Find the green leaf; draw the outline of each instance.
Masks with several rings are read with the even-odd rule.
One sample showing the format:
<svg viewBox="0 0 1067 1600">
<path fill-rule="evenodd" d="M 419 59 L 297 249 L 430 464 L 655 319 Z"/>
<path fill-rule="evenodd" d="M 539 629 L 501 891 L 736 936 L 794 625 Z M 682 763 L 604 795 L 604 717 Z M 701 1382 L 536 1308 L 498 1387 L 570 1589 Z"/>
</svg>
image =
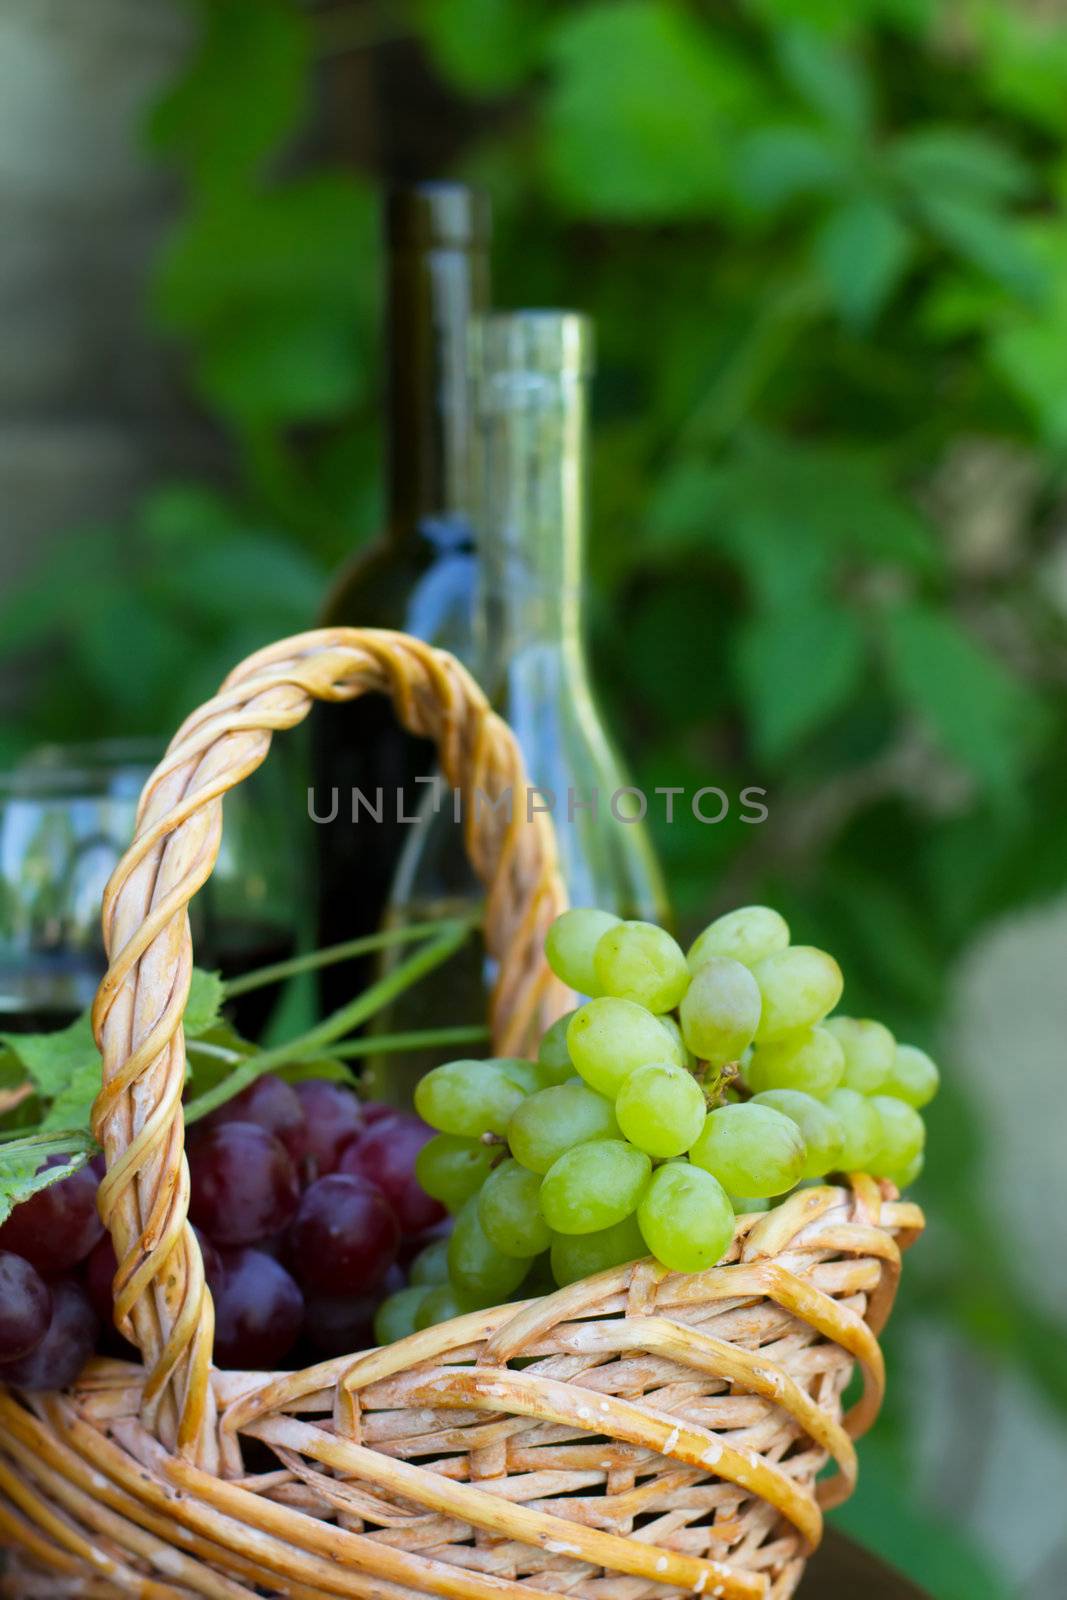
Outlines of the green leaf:
<svg viewBox="0 0 1067 1600">
<path fill-rule="evenodd" d="M 87 1135 L 69 1132 L 65 1134 L 37 1134 L 0 1144 L 0 1224 L 9 1216 L 13 1208 L 41 1190 L 63 1179 L 87 1164 L 95 1147 Z M 41 1171 L 42 1164 L 55 1155 L 66 1156 L 66 1160 Z"/>
<path fill-rule="evenodd" d="M 168 327 L 185 333 L 224 332 L 227 318 L 247 316 L 252 306 L 268 312 L 285 306 L 293 312 L 315 308 L 323 315 L 329 307 L 354 317 L 369 317 L 373 304 L 373 277 L 365 265 L 377 260 L 377 212 L 368 187 L 346 174 L 319 172 L 268 190 L 242 191 L 205 204 L 190 216 L 169 243 L 155 286 L 156 309 Z"/>
<path fill-rule="evenodd" d="M 735 666 L 758 753 L 770 762 L 777 762 L 802 740 L 820 727 L 849 700 L 862 681 L 865 667 L 864 635 L 854 617 L 841 607 L 794 607 L 745 621 L 735 643 Z"/>
<path fill-rule="evenodd" d="M 926 525 L 905 498 L 895 492 L 875 465 L 845 450 L 793 445 L 776 439 L 752 439 L 722 468 L 684 460 L 664 477 L 650 504 L 649 533 L 664 552 L 704 548 L 728 552 L 745 572 L 760 608 L 767 610 L 817 600 L 839 561 L 885 563 L 919 571 L 938 570 L 939 557 Z"/>
<path fill-rule="evenodd" d="M 1052 134 L 1057 141 L 1062 140 L 1064 103 L 1067 92 L 1067 27 L 1052 8 L 1031 9 L 1017 6 L 987 4 L 973 9 L 970 21 L 982 46 L 978 66 L 983 88 L 994 104 Z"/>
<path fill-rule="evenodd" d="M 844 321 L 860 328 L 868 325 L 878 316 L 900 283 L 912 256 L 913 243 L 911 234 L 888 205 L 871 197 L 846 203 L 832 212 L 818 231 L 814 241 L 815 260 L 826 281 L 833 301 Z"/>
<path fill-rule="evenodd" d="M 889 151 L 889 167 L 899 180 L 922 196 L 937 190 L 952 198 L 970 197 L 973 201 L 1001 201 L 1021 198 L 1033 192 L 1035 176 L 1024 160 L 1007 145 L 980 130 L 949 124 L 933 124 L 914 128 L 896 137 Z"/>
<path fill-rule="evenodd" d="M 79 1070 L 91 1062 L 99 1072 L 99 1057 L 88 1013 L 84 1013 L 65 1028 L 49 1033 L 0 1035 L 0 1042 L 17 1056 L 43 1098 L 51 1100 L 63 1090 Z"/>
<path fill-rule="evenodd" d="M 855 49 L 841 43 L 832 43 L 825 37 L 806 27 L 784 28 L 777 40 L 778 59 L 783 75 L 806 104 L 828 122 L 854 137 L 868 134 L 873 120 L 873 88 L 865 64 Z"/>
<path fill-rule="evenodd" d="M 1013 318 L 986 319 L 990 352 L 995 367 L 1032 413 L 1045 440 L 1057 449 L 1067 445 L 1067 228 L 1058 220 L 1038 225 L 1029 235 L 1054 289 L 1048 303 L 1036 311 L 1022 309 Z"/>
<path fill-rule="evenodd" d="M 147 705 L 158 705 L 168 686 L 179 680 L 190 652 L 188 635 L 177 620 L 146 604 L 131 605 L 129 592 L 117 588 L 93 605 L 85 607 L 70 637 L 76 667 L 84 683 L 92 685 L 106 702 L 111 702 L 130 724 Z"/>
<path fill-rule="evenodd" d="M 544 24 L 543 8 L 533 0 L 419 0 L 416 17 L 431 54 L 445 76 L 462 89 L 476 96 L 500 95 L 514 89 L 532 68 L 541 47 Z"/>
<path fill-rule="evenodd" d="M 225 995 L 224 984 L 218 972 L 194 968 L 183 1018 L 183 1029 L 187 1037 L 196 1038 L 206 1034 L 219 1024 Z"/>
<path fill-rule="evenodd" d="M 732 169 L 735 188 L 742 204 L 759 213 L 774 214 L 797 199 L 839 191 L 848 181 L 856 164 L 847 146 L 818 129 L 797 123 L 763 126 L 740 140 Z"/>
<path fill-rule="evenodd" d="M 915 200 L 930 229 L 959 257 L 1024 299 L 1034 303 L 1041 299 L 1048 285 L 1047 277 L 1026 233 L 1019 223 L 966 196 L 928 191 Z"/>
<path fill-rule="evenodd" d="M 102 1085 L 102 1059 L 94 1049 L 93 1057 L 80 1063 L 74 1068 L 68 1081 L 60 1088 L 41 1122 L 42 1131 L 79 1129 L 88 1132 L 92 1107 Z"/>
<path fill-rule="evenodd" d="M 191 552 L 185 561 L 172 564 L 160 577 L 158 589 L 166 604 L 180 613 L 225 624 L 239 608 L 256 619 L 260 626 L 281 633 L 300 630 L 320 609 L 326 574 L 296 545 L 273 534 L 231 529 L 225 540 Z"/>
<path fill-rule="evenodd" d="M 729 188 L 728 135 L 753 102 L 752 73 L 721 34 L 698 24 L 688 13 L 662 0 L 604 0 L 573 11 L 555 28 L 549 47 L 552 76 L 545 107 L 544 162 L 554 193 L 565 206 L 595 215 L 631 219 L 686 216 L 714 211 Z"/>
<path fill-rule="evenodd" d="M 947 752 L 968 769 L 983 787 L 1005 799 L 1020 780 L 1043 719 L 1039 699 L 949 616 L 922 604 L 901 604 L 886 619 L 889 673 L 902 700 L 928 723 Z"/>
<path fill-rule="evenodd" d="M 300 117 L 308 98 L 309 31 L 306 18 L 285 0 L 198 0 L 202 29 L 198 45 L 183 76 L 158 102 L 148 123 L 151 142 L 178 162 L 194 185 L 225 190 L 252 176 L 267 155 L 282 142 Z"/>
<path fill-rule="evenodd" d="M 848 37 L 855 34 L 858 28 L 873 21 L 884 20 L 910 32 L 919 31 L 933 20 L 938 0 L 749 0 L 749 9 L 772 27 L 798 23 L 831 35 Z"/>
<path fill-rule="evenodd" d="M 364 365 L 354 322 L 330 310 L 281 304 L 275 308 L 259 306 L 228 320 L 225 329 L 216 330 L 197 362 L 197 372 L 203 392 L 222 414 L 250 425 L 291 421 L 320 422 L 339 416 L 360 397 L 364 389 Z"/>
</svg>

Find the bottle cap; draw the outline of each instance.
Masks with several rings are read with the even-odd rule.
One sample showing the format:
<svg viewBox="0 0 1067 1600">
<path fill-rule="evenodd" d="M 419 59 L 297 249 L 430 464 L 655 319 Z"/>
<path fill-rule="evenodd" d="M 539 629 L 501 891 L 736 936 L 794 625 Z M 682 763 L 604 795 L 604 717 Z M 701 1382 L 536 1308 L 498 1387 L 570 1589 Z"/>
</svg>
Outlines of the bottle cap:
<svg viewBox="0 0 1067 1600">
<path fill-rule="evenodd" d="M 471 337 L 471 365 L 474 372 L 484 377 L 506 373 L 527 373 L 559 378 L 587 377 L 593 371 L 594 353 L 593 322 L 587 315 L 571 310 L 525 310 L 491 313 L 475 319 Z"/>
<path fill-rule="evenodd" d="M 390 244 L 427 247 L 464 248 L 488 245 L 491 231 L 491 210 L 488 195 L 462 184 L 442 181 L 403 186 L 389 192 L 386 204 L 386 232 Z"/>
</svg>

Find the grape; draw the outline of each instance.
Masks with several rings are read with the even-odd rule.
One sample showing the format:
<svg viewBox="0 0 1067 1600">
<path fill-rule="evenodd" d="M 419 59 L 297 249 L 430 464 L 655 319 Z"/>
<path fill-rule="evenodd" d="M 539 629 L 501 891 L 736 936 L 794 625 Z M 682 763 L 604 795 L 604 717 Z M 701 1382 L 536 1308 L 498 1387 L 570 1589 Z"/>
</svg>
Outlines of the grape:
<svg viewBox="0 0 1067 1600">
<path fill-rule="evenodd" d="M 551 1268 L 556 1284 L 562 1287 L 597 1273 L 645 1257 L 647 1250 L 635 1215 L 630 1215 L 620 1222 L 606 1229 L 580 1235 L 556 1234 L 551 1245 Z"/>
<path fill-rule="evenodd" d="M 837 1118 L 845 1137 L 839 1161 L 841 1172 L 852 1172 L 865 1170 L 877 1152 L 881 1135 L 881 1128 L 877 1113 L 869 1101 L 856 1090 L 842 1087 L 832 1090 L 824 1102 Z"/>
<path fill-rule="evenodd" d="M 660 1063 L 637 1068 L 624 1082 L 615 1103 L 615 1112 L 621 1131 L 631 1143 L 651 1156 L 661 1158 L 681 1155 L 694 1142 L 703 1127 L 706 1109 L 703 1093 L 691 1073 L 673 1063 Z"/>
<path fill-rule="evenodd" d="M 416 1331 L 418 1313 L 428 1294 L 426 1285 L 417 1285 L 401 1289 L 382 1302 L 374 1316 L 373 1333 L 375 1342 L 380 1346 L 388 1345 Z"/>
<path fill-rule="evenodd" d="M 345 1144 L 362 1131 L 365 1125 L 363 1108 L 354 1093 L 340 1084 L 324 1079 L 308 1079 L 294 1085 L 305 1117 L 307 1157 L 312 1178 L 333 1172 Z"/>
<path fill-rule="evenodd" d="M 605 1229 L 621 1221 L 635 1210 L 649 1179 L 651 1164 L 648 1156 L 623 1140 L 602 1139 L 580 1145 L 566 1151 L 555 1161 L 543 1180 L 540 1197 L 542 1214 L 552 1230 L 558 1233 L 583 1234 Z"/>
<path fill-rule="evenodd" d="M 879 1119 L 880 1131 L 877 1150 L 871 1160 L 869 1170 L 877 1175 L 889 1175 L 895 1172 L 905 1170 L 924 1149 L 926 1136 L 923 1119 L 915 1108 L 901 1100 L 888 1096 L 878 1095 L 870 1098 L 869 1103 Z"/>
<path fill-rule="evenodd" d="M 497 1058 L 487 1064 L 497 1067 L 499 1072 L 525 1095 L 531 1094 L 551 1085 L 555 1080 L 554 1075 L 539 1062 L 518 1058 Z M 573 1075 L 572 1068 L 568 1075 Z"/>
<path fill-rule="evenodd" d="M 537 1059 L 547 1073 L 552 1084 L 561 1084 L 575 1074 L 567 1045 L 567 1031 L 571 1019 L 575 1014 L 573 1010 L 565 1013 L 548 1028 L 541 1038 Z"/>
<path fill-rule="evenodd" d="M 665 1013 L 656 1019 L 668 1034 L 671 1044 L 669 1058 L 688 1070 L 696 1065 L 696 1057 L 685 1043 L 679 1023 L 674 1016 Z"/>
<path fill-rule="evenodd" d="M 357 1353 L 375 1344 L 375 1319 L 384 1291 L 399 1292 L 403 1289 L 403 1276 L 398 1267 L 392 1267 L 380 1290 L 348 1296 L 317 1296 L 306 1299 L 303 1326 L 304 1339 L 320 1355 L 328 1358 Z"/>
<path fill-rule="evenodd" d="M 85 1258 L 103 1234 L 104 1228 L 97 1211 L 96 1194 L 99 1180 L 96 1172 L 87 1166 L 36 1193 L 16 1206 L 0 1228 L 0 1249 L 23 1257 L 45 1276 L 53 1276 L 64 1272 Z M 66 1157 L 56 1155 L 43 1163 L 39 1171 L 65 1163 Z"/>
<path fill-rule="evenodd" d="M 554 1292 L 557 1286 L 552 1273 L 549 1250 L 545 1250 L 528 1262 L 528 1272 L 511 1299 L 520 1300 L 539 1297 Z"/>
<path fill-rule="evenodd" d="M 300 1332 L 304 1315 L 304 1300 L 294 1278 L 273 1257 L 251 1247 L 224 1251 L 222 1279 L 213 1291 L 215 1307 L 214 1360 L 219 1367 L 242 1370 L 272 1370 L 278 1366 L 294 1344 Z"/>
<path fill-rule="evenodd" d="M 503 1134 L 513 1111 L 524 1097 L 524 1090 L 511 1081 L 495 1063 L 470 1060 L 459 1060 L 435 1068 L 422 1078 L 415 1090 L 415 1109 L 425 1122 L 445 1133 L 477 1139 L 486 1132 Z"/>
<path fill-rule="evenodd" d="M 5 1251 L 0 1253 L 0 1364 L 25 1357 L 41 1342 L 48 1330 L 52 1314 L 52 1297 L 48 1286 L 33 1266 L 21 1256 Z"/>
<path fill-rule="evenodd" d="M 837 1038 L 822 1025 L 798 1030 L 779 1041 L 760 1045 L 745 1068 L 745 1080 L 755 1093 L 776 1089 L 796 1090 L 821 1098 L 839 1085 L 844 1074 L 845 1058 L 843 1049 Z"/>
<path fill-rule="evenodd" d="M 425 1192 L 415 1176 L 416 1157 L 433 1136 L 432 1130 L 418 1118 L 395 1111 L 391 1116 L 381 1118 L 345 1146 L 337 1165 L 338 1173 L 366 1178 L 380 1189 L 394 1210 L 403 1233 L 408 1235 L 420 1233 L 441 1221 L 445 1214 L 443 1206 Z"/>
<path fill-rule="evenodd" d="M 923 1171 L 925 1160 L 924 1152 L 920 1151 L 904 1168 L 884 1175 L 897 1185 L 898 1190 L 903 1190 L 916 1181 Z"/>
<path fill-rule="evenodd" d="M 0 1381 L 28 1390 L 46 1390 L 61 1389 L 74 1382 L 92 1353 L 100 1330 L 99 1323 L 85 1290 L 73 1279 L 61 1278 L 50 1284 L 51 1316 L 43 1336 L 24 1356 L 0 1365 Z"/>
<path fill-rule="evenodd" d="M 378 1121 L 396 1114 L 397 1106 L 388 1103 L 379 1101 L 361 1100 L 360 1107 L 365 1127 L 371 1127 Z"/>
<path fill-rule="evenodd" d="M 448 1247 L 448 1264 L 452 1285 L 462 1293 L 475 1297 L 486 1305 L 506 1300 L 520 1284 L 528 1271 L 529 1260 L 505 1254 L 488 1239 L 480 1222 L 478 1197 L 472 1197 L 459 1213 Z"/>
<path fill-rule="evenodd" d="M 690 1161 L 715 1175 L 729 1192 L 773 1196 L 792 1188 L 801 1176 L 805 1159 L 804 1141 L 795 1121 L 770 1107 L 749 1103 L 722 1106 L 708 1113 L 702 1133 L 690 1150 Z"/>
<path fill-rule="evenodd" d="M 791 946 L 762 957 L 752 968 L 760 990 L 762 1009 L 756 1036 L 757 1042 L 777 1041 L 793 1031 L 819 1023 L 837 1005 L 843 990 L 843 978 L 840 968 L 832 956 L 814 947 Z"/>
<path fill-rule="evenodd" d="M 113 1282 L 117 1267 L 117 1259 L 110 1236 L 106 1232 L 87 1258 L 85 1264 L 85 1285 L 94 1310 L 105 1326 L 110 1325 L 113 1319 Z"/>
<path fill-rule="evenodd" d="M 606 997 L 592 1000 L 577 1010 L 568 1026 L 567 1043 L 575 1069 L 590 1087 L 599 1093 L 613 1099 L 627 1075 L 641 1065 L 664 1060 L 664 1030 L 659 1020 L 644 1007 L 625 999 Z"/>
<path fill-rule="evenodd" d="M 321 1294 L 353 1294 L 366 1292 L 380 1282 L 396 1257 L 401 1232 L 394 1213 L 380 1191 L 366 1179 L 333 1173 L 313 1182 L 304 1194 L 290 1232 L 290 1253 L 295 1272 L 304 1289 Z"/>
<path fill-rule="evenodd" d="M 765 1213 L 771 1209 L 771 1201 L 767 1198 L 757 1198 L 730 1194 L 729 1198 L 736 1217 L 751 1214 Z"/>
<path fill-rule="evenodd" d="M 825 1025 L 842 1046 L 845 1059 L 845 1069 L 841 1085 L 866 1094 L 875 1093 L 886 1081 L 892 1068 L 896 1051 L 895 1041 L 889 1029 L 877 1021 L 840 1016 L 829 1019 Z"/>
<path fill-rule="evenodd" d="M 531 1172 L 545 1174 L 562 1153 L 575 1145 L 599 1139 L 616 1139 L 620 1133 L 612 1103 L 579 1080 L 568 1083 L 543 1090 L 524 1101 L 513 1114 L 507 1130 L 508 1142 L 514 1157 Z"/>
<path fill-rule="evenodd" d="M 602 935 L 621 920 L 611 913 L 594 909 L 576 908 L 563 913 L 555 919 L 548 931 L 545 942 L 545 956 L 552 971 L 566 984 L 579 993 L 593 997 L 599 994 L 594 963 L 595 950 Z"/>
<path fill-rule="evenodd" d="M 735 1223 L 734 1213 L 727 1192 L 711 1173 L 685 1161 L 671 1161 L 656 1170 L 638 1206 L 638 1220 L 643 1238 L 650 1251 L 664 1266 L 678 1272 L 697 1272 L 712 1267 L 722 1258 L 733 1238 Z"/>
<path fill-rule="evenodd" d="M 431 1286 L 448 1281 L 447 1251 L 448 1239 L 445 1235 L 434 1240 L 422 1249 L 412 1262 L 408 1273 L 409 1281 L 412 1286 Z"/>
<path fill-rule="evenodd" d="M 483 1231 L 492 1245 L 506 1255 L 528 1259 L 543 1252 L 550 1244 L 550 1231 L 541 1214 L 538 1202 L 541 1180 L 539 1175 L 510 1158 L 496 1167 L 485 1182 L 478 1196 L 478 1213 Z"/>
<path fill-rule="evenodd" d="M 727 957 L 748 966 L 788 945 L 790 936 L 788 924 L 775 910 L 761 906 L 749 906 L 732 911 L 716 919 L 699 935 L 690 948 L 686 959 L 693 974 L 711 956 Z"/>
<path fill-rule="evenodd" d="M 85 1285 L 94 1309 L 106 1327 L 113 1325 L 114 1303 L 113 1285 L 118 1263 L 110 1236 L 106 1232 L 85 1261 Z M 211 1288 L 221 1276 L 222 1267 L 219 1251 L 201 1230 L 194 1229 L 200 1249 L 206 1280 Z"/>
<path fill-rule="evenodd" d="M 453 1284 L 449 1283 L 429 1289 L 415 1314 L 415 1328 L 421 1330 L 479 1309 L 486 1303 L 477 1296 L 460 1291 Z"/>
<path fill-rule="evenodd" d="M 300 1098 L 295 1088 L 274 1074 L 265 1073 L 210 1114 L 203 1124 L 204 1128 L 212 1128 L 235 1122 L 253 1123 L 263 1128 L 282 1143 L 294 1162 L 300 1163 L 307 1154 L 308 1128 Z"/>
<path fill-rule="evenodd" d="M 884 1093 L 906 1102 L 917 1109 L 921 1109 L 933 1099 L 937 1092 L 940 1080 L 938 1069 L 932 1059 L 921 1049 L 908 1045 L 897 1045 L 890 1074 L 884 1085 Z"/>
<path fill-rule="evenodd" d="M 694 975 L 680 1006 L 681 1029 L 685 1043 L 699 1058 L 720 1065 L 738 1058 L 751 1042 L 760 1018 L 760 993 L 755 979 L 747 967 L 727 957 L 708 956 Z"/>
<path fill-rule="evenodd" d="M 478 1190 L 491 1169 L 496 1153 L 493 1147 L 475 1139 L 462 1138 L 447 1134 L 437 1134 L 420 1149 L 415 1159 L 415 1177 L 427 1194 L 453 1212 L 457 1211 L 469 1197 Z"/>
<path fill-rule="evenodd" d="M 755 1097 L 752 1104 L 769 1106 L 787 1116 L 798 1125 L 804 1140 L 806 1151 L 802 1177 L 817 1178 L 839 1168 L 844 1144 L 844 1131 L 836 1115 L 825 1105 L 810 1095 L 797 1090 L 781 1089 L 762 1092 Z"/>
<path fill-rule="evenodd" d="M 599 993 L 632 1001 L 655 1013 L 668 1012 L 677 1006 L 688 986 L 690 973 L 682 950 L 669 933 L 651 923 L 640 921 L 626 921 L 609 928 L 601 937 L 595 948 L 594 967 Z"/>
<path fill-rule="evenodd" d="M 295 1214 L 300 1199 L 297 1171 L 283 1144 L 256 1124 L 233 1122 L 208 1130 L 190 1151 L 190 1217 L 217 1244 L 232 1246 L 254 1243 L 283 1229 Z"/>
</svg>

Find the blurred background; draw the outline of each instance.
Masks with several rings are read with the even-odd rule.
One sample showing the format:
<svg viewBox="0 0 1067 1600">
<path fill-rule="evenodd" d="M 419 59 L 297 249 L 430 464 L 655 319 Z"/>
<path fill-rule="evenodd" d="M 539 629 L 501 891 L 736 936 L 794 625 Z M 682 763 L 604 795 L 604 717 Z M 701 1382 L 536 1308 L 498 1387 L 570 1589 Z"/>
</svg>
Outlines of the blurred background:
<svg viewBox="0 0 1067 1600">
<path fill-rule="evenodd" d="M 780 904 L 800 937 L 843 956 L 851 1011 L 872 1010 L 944 1064 L 921 1198 L 931 1227 L 909 1263 L 888 1341 L 889 1399 L 840 1522 L 946 1600 L 1043 1600 L 1064 1590 L 1067 1460 L 1067 1119 L 1067 819 L 1067 15 L 1056 0 L 569 0 L 331 0 L 94 0 L 0 0 L 0 768 L 48 740 L 165 737 L 246 651 L 314 622 L 332 570 L 374 535 L 381 514 L 379 196 L 386 181 L 455 175 L 492 193 L 497 303 L 575 305 L 596 317 L 599 347 L 589 588 L 595 680 L 637 783 L 768 789 L 768 823 L 660 826 L 656 840 L 684 928 L 747 899 Z"/>
</svg>

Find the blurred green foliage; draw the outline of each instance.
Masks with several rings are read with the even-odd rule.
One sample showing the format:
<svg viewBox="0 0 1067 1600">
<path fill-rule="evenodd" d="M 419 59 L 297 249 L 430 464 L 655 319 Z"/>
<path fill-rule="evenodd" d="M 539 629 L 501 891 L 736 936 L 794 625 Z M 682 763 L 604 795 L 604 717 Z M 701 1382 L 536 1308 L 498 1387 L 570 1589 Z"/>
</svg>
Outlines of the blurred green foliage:
<svg viewBox="0 0 1067 1600">
<path fill-rule="evenodd" d="M 985 920 L 1062 890 L 1067 878 L 1065 451 L 1067 447 L 1066 25 L 1014 0 L 750 0 L 710 5 L 671 0 L 422 0 L 379 12 L 384 30 L 417 35 L 441 78 L 486 115 L 454 170 L 492 191 L 498 220 L 496 278 L 503 303 L 576 303 L 596 316 L 600 341 L 591 590 L 598 674 L 639 781 L 768 788 L 772 818 L 764 827 L 674 825 L 659 840 L 681 912 L 689 918 L 749 896 L 774 896 L 806 937 L 850 954 L 850 1008 L 875 1008 L 916 1040 L 933 1042 L 952 960 Z M 231 492 L 164 485 L 124 526 L 80 538 L 4 609 L 4 650 L 65 641 L 16 741 L 49 731 L 168 729 L 246 649 L 310 621 L 327 571 L 373 531 L 378 514 L 376 176 L 295 163 L 295 139 L 310 111 L 323 20 L 287 0 L 198 0 L 199 41 L 182 76 L 153 112 L 151 143 L 183 183 L 184 209 L 157 270 L 153 305 L 160 332 L 180 343 L 196 395 L 233 442 Z M 935 1111 L 926 1199 L 936 1238 L 912 1258 L 894 1340 L 931 1318 L 1013 1363 L 1065 1414 L 1067 1385 L 1048 1352 L 1065 1336 L 1025 1304 L 981 1192 L 981 1137 L 967 1111 L 965 1066 L 949 1063 L 949 1090 Z M 906 1398 L 896 1394 L 868 1452 L 850 1523 L 948 1600 L 1007 1594 L 984 1560 L 911 1500 Z M 73 664 L 86 688 L 73 710 L 61 672 Z"/>
</svg>

